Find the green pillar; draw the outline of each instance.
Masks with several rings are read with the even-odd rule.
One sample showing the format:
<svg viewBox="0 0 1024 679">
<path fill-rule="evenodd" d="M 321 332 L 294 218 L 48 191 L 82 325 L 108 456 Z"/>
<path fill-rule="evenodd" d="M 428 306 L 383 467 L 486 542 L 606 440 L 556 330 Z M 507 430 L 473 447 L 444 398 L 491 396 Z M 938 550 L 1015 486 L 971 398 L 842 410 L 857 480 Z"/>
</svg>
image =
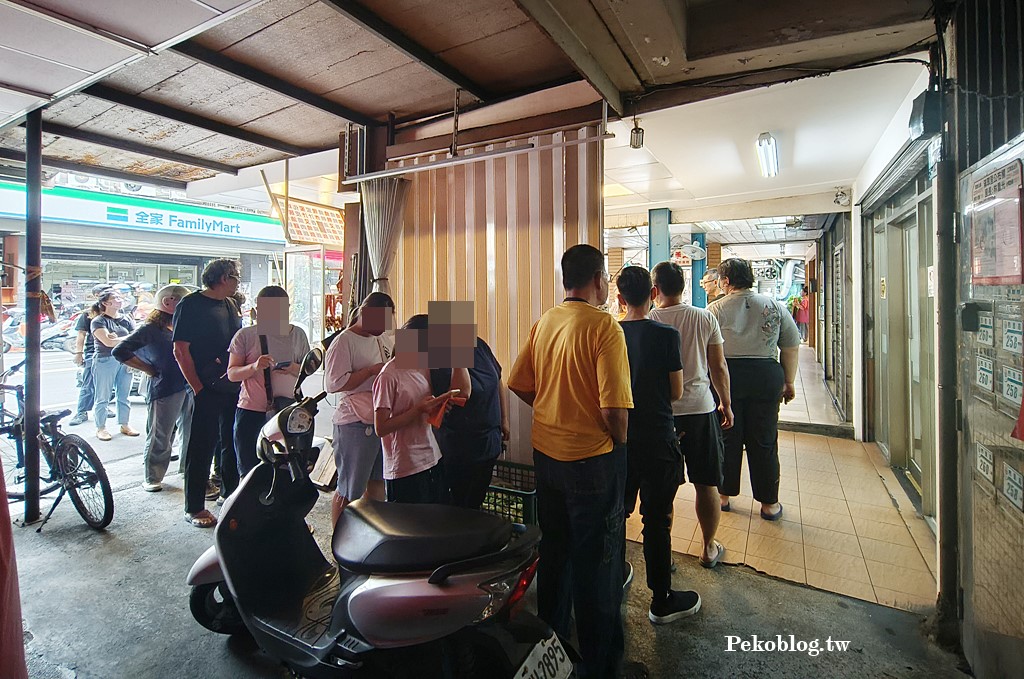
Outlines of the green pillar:
<svg viewBox="0 0 1024 679">
<path fill-rule="evenodd" d="M 699 284 L 707 269 L 707 258 L 699 260 L 692 260 L 691 267 L 691 277 L 692 283 L 691 298 L 691 302 L 694 306 L 703 308 L 707 306 L 707 299 L 705 291 Z M 702 233 L 692 235 L 692 241 L 699 245 L 706 250 L 706 235 Z"/>
<path fill-rule="evenodd" d="M 669 230 L 670 212 L 669 208 L 649 209 L 649 227 L 648 231 L 649 247 L 648 269 L 652 269 L 658 263 L 669 260 L 671 256 L 670 237 Z"/>
</svg>

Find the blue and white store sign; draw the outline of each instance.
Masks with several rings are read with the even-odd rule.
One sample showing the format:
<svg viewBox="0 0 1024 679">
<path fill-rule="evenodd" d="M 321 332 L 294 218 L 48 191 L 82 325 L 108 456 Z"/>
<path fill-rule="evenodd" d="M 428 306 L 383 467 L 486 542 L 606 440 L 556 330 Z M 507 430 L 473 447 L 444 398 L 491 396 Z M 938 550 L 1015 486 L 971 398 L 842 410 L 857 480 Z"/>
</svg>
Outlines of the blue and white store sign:
<svg viewBox="0 0 1024 679">
<path fill-rule="evenodd" d="M 63 187 L 43 189 L 42 209 L 44 221 L 183 235 L 220 238 L 281 244 L 285 243 L 282 226 L 278 220 L 263 216 L 119 195 L 104 194 Z M 26 199 L 24 186 L 0 182 L 0 218 L 26 219 Z"/>
</svg>

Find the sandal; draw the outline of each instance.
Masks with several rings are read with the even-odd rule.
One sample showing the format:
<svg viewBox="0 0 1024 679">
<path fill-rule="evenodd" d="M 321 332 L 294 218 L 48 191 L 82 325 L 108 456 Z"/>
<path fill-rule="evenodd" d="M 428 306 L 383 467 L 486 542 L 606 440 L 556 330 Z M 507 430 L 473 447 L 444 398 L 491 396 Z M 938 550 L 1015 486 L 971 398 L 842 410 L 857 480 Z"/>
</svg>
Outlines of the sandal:
<svg viewBox="0 0 1024 679">
<path fill-rule="evenodd" d="M 210 528 L 216 525 L 217 519 L 212 513 L 205 509 L 195 513 L 185 513 L 185 520 L 195 527 L 206 528 Z"/>
<path fill-rule="evenodd" d="M 700 566 L 711 569 L 717 566 L 724 554 L 725 550 L 724 546 L 715 539 L 711 543 L 717 547 L 717 552 L 714 558 L 707 560 L 705 559 L 703 553 L 699 559 Z"/>
<path fill-rule="evenodd" d="M 779 510 L 773 514 L 769 514 L 762 508 L 760 511 L 761 518 L 767 521 L 774 521 L 778 520 L 781 516 L 783 512 L 783 507 L 780 502 L 779 506 Z"/>
</svg>

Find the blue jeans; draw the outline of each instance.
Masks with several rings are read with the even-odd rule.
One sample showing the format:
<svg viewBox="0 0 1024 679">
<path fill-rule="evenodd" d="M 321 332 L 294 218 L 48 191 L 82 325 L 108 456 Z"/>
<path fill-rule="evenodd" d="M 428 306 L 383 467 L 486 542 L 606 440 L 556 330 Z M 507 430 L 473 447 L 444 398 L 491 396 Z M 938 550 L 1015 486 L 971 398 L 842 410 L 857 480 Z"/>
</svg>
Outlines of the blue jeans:
<svg viewBox="0 0 1024 679">
<path fill-rule="evenodd" d="M 612 679 L 618 676 L 624 650 L 624 643 L 621 611 L 625 538 L 624 501 L 626 470 L 625 444 L 615 446 L 611 452 L 575 462 L 560 462 L 534 449 L 539 524 L 543 533 L 537 575 L 539 615 L 560 635 L 569 639 L 571 614 L 574 607 L 582 662 L 579 669 L 581 679 Z"/>
<path fill-rule="evenodd" d="M 256 447 L 260 432 L 262 428 L 268 420 L 267 412 L 252 411 L 236 407 L 233 428 L 233 438 L 239 477 L 243 477 L 257 465 L 259 461 L 256 451 Z"/>
<path fill-rule="evenodd" d="M 93 364 L 93 356 L 91 356 L 83 362 L 82 380 L 79 392 L 79 397 L 75 414 L 86 413 L 93 409 L 94 403 Z"/>
<path fill-rule="evenodd" d="M 118 407 L 117 414 L 118 424 L 127 425 L 129 421 L 130 407 L 128 397 L 131 385 L 131 377 L 126 367 L 111 356 L 95 356 L 93 366 L 93 387 L 95 399 L 94 409 L 94 420 L 98 430 L 105 428 L 107 417 L 107 410 L 113 389 Z"/>
</svg>

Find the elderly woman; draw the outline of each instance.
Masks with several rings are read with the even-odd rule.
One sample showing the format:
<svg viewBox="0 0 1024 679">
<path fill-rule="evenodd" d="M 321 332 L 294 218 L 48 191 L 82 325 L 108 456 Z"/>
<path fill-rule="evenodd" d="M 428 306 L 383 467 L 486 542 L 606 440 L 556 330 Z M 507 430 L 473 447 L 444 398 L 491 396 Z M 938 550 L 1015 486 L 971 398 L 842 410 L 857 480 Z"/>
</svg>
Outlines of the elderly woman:
<svg viewBox="0 0 1024 679">
<path fill-rule="evenodd" d="M 107 290 L 101 294 L 92 307 L 93 317 L 90 324 L 91 332 L 95 339 L 95 355 L 93 360 L 94 418 L 97 429 L 96 437 L 101 441 L 109 441 L 113 438 L 106 428 L 107 409 L 113 389 L 117 404 L 117 417 L 122 435 L 134 437 L 140 434 L 129 425 L 130 407 L 128 398 L 131 385 L 131 377 L 126 368 L 112 356 L 112 349 L 135 329 L 133 321 L 121 313 L 123 301 L 115 290 Z"/>
<path fill-rule="evenodd" d="M 112 355 L 119 362 L 141 371 L 150 376 L 148 384 L 148 414 L 143 462 L 144 472 L 143 489 L 149 492 L 160 491 L 170 461 L 172 444 L 176 428 L 182 432 L 182 450 L 187 448 L 187 431 L 192 409 L 192 399 L 184 377 L 173 355 L 172 320 L 178 301 L 189 293 L 188 289 L 179 285 L 166 285 L 156 293 L 152 308 L 145 322 L 113 348 Z"/>
<path fill-rule="evenodd" d="M 707 307 L 718 319 L 724 341 L 724 350 L 731 381 L 731 395 L 734 418 L 733 428 L 724 431 L 725 447 L 724 481 L 719 490 L 722 511 L 730 511 L 729 498 L 739 494 L 743 450 L 746 450 L 753 496 L 761 505 L 760 515 L 764 520 L 775 521 L 781 516 L 783 508 L 778 498 L 780 468 L 778 454 L 778 418 L 780 401 L 790 402 L 795 396 L 794 382 L 797 374 L 800 337 L 797 327 L 785 306 L 773 298 L 753 292 L 754 276 L 750 262 L 734 258 L 723 261 L 718 267 L 719 287 L 727 294 Z"/>
</svg>

